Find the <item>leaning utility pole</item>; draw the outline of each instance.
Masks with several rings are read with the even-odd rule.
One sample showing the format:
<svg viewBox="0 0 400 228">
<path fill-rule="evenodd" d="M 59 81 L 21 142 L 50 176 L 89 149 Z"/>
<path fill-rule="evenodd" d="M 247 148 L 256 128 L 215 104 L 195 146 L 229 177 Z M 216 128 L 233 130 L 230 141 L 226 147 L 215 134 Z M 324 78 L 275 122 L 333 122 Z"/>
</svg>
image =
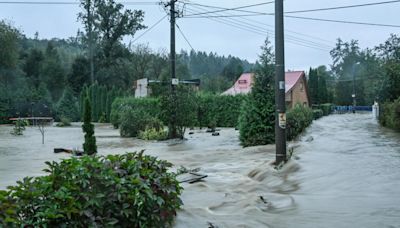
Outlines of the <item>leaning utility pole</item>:
<svg viewBox="0 0 400 228">
<path fill-rule="evenodd" d="M 275 133 L 276 155 L 276 166 L 287 160 L 286 151 L 286 123 L 285 90 L 285 82 L 284 47 L 284 33 L 283 0 L 275 0 L 275 44 L 276 66 L 275 89 L 275 103 L 276 107 L 275 122 Z"/>
<path fill-rule="evenodd" d="M 176 87 L 177 83 L 176 76 L 176 62 L 175 41 L 175 31 L 176 17 L 175 4 L 178 0 L 171 0 L 169 4 L 170 6 L 170 52 L 171 74 L 171 93 L 172 99 L 171 99 L 173 103 L 171 107 L 173 108 L 171 119 L 171 123 L 169 123 L 169 138 L 177 138 L 176 116 L 177 109 L 176 100 L 177 96 L 176 95 Z"/>
</svg>

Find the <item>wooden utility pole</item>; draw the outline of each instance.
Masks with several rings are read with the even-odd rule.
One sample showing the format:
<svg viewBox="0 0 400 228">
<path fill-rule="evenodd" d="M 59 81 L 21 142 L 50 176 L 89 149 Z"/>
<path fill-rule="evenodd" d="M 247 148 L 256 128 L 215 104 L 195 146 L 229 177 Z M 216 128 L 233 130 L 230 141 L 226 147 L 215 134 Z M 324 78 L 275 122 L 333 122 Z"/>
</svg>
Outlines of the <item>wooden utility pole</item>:
<svg viewBox="0 0 400 228">
<path fill-rule="evenodd" d="M 284 51 L 284 29 L 283 0 L 275 0 L 275 44 L 276 66 L 275 91 L 275 102 L 276 106 L 275 123 L 275 133 L 276 155 L 276 166 L 287 160 L 286 149 L 286 118 L 285 95 L 285 74 Z"/>
<path fill-rule="evenodd" d="M 176 76 L 176 66 L 175 35 L 176 17 L 175 4 L 178 0 L 171 0 L 169 4 L 170 6 L 170 52 L 171 74 L 171 93 L 172 99 L 171 99 L 173 103 L 171 106 L 173 110 L 172 111 L 171 121 L 169 124 L 169 138 L 177 138 L 178 134 L 177 135 L 176 118 L 176 114 L 177 110 L 176 99 L 177 98 L 176 93 L 176 87 L 177 83 Z"/>
</svg>

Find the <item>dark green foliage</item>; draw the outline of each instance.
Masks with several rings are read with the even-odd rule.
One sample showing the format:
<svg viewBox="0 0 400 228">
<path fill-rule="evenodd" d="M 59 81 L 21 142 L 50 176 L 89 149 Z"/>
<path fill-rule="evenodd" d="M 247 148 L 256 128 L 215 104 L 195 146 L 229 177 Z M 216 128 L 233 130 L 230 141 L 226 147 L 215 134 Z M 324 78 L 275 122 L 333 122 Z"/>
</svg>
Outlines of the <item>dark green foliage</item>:
<svg viewBox="0 0 400 228">
<path fill-rule="evenodd" d="M 23 131 L 27 128 L 25 127 L 28 126 L 28 122 L 25 120 L 21 119 L 17 119 L 14 124 L 14 127 L 11 133 L 13 135 L 20 136 L 18 135 L 23 135 Z"/>
<path fill-rule="evenodd" d="M 292 140 L 294 139 L 304 131 L 312 122 L 314 118 L 313 111 L 313 110 L 308 107 L 305 107 L 299 104 L 296 105 L 291 109 L 287 112 L 287 140 Z"/>
<path fill-rule="evenodd" d="M 118 98 L 112 103 L 111 118 L 111 122 L 115 128 L 118 128 L 121 122 L 121 114 L 125 112 L 130 110 L 141 111 L 148 114 L 153 117 L 158 118 L 160 117 L 161 110 L 160 107 L 159 99 L 155 98 L 138 98 L 128 97 L 126 98 Z"/>
<path fill-rule="evenodd" d="M 85 100 L 84 104 L 84 108 L 83 119 L 84 122 L 82 126 L 83 131 L 85 134 L 85 140 L 83 146 L 84 152 L 89 155 L 91 155 L 97 153 L 96 139 L 94 135 L 94 126 L 91 122 L 91 106 L 88 96 Z"/>
<path fill-rule="evenodd" d="M 120 121 L 120 135 L 124 137 L 137 137 L 141 131 L 144 131 L 148 128 L 153 128 L 157 130 L 163 129 L 163 125 L 161 121 L 143 110 L 144 109 L 126 109 L 128 110 L 124 110 L 121 114 Z"/>
<path fill-rule="evenodd" d="M 105 86 L 100 86 L 97 82 L 88 87 L 84 87 L 80 95 L 80 102 L 79 106 L 82 114 L 83 112 L 83 100 L 87 93 L 89 95 L 92 106 L 92 122 L 109 122 L 111 113 L 111 105 L 114 100 L 118 97 L 123 97 L 125 93 L 121 90 L 114 87 L 110 88 L 110 89 Z"/>
<path fill-rule="evenodd" d="M 60 120 L 62 116 L 63 117 L 68 119 L 71 121 L 76 121 L 80 120 L 80 114 L 79 116 L 77 101 L 73 94 L 73 90 L 68 87 L 66 87 L 62 96 L 60 100 L 57 105 L 56 112 L 57 110 L 57 116 Z"/>
<path fill-rule="evenodd" d="M 197 108 L 198 112 L 197 116 L 198 126 L 203 127 L 210 127 L 210 125 L 214 125 L 217 127 L 237 127 L 240 113 L 241 107 L 246 98 L 246 95 L 237 95 L 235 96 L 225 95 L 199 94 L 196 98 Z"/>
<path fill-rule="evenodd" d="M 163 122 L 168 124 L 168 138 L 183 138 L 187 127 L 191 127 L 195 126 L 197 118 L 197 107 L 194 93 L 191 89 L 180 85 L 176 87 L 176 96 L 171 91 L 160 98 L 161 114 L 161 119 Z M 173 123 L 175 118 L 175 129 Z"/>
<path fill-rule="evenodd" d="M 83 56 L 78 56 L 74 61 L 72 65 L 71 71 L 68 75 L 67 80 L 69 86 L 71 87 L 75 94 L 79 94 L 83 89 L 84 84 L 89 84 L 90 80 L 89 60 Z"/>
<path fill-rule="evenodd" d="M 1 190 L 0 191 L 0 227 L 14 227 L 17 222 L 17 218 L 16 207 L 15 203 L 9 195 L 9 192 Z"/>
<path fill-rule="evenodd" d="M 328 95 L 328 91 L 326 81 L 327 76 L 328 78 L 328 72 L 327 74 L 326 69 L 324 66 L 320 66 L 320 67 L 316 69 L 310 68 L 308 79 L 309 97 L 310 95 L 311 103 L 314 104 L 318 104 L 328 102 L 329 98 Z"/>
<path fill-rule="evenodd" d="M 333 104 L 327 103 L 328 104 L 323 104 L 319 105 L 319 108 L 323 111 L 323 115 L 326 116 L 332 113 Z"/>
<path fill-rule="evenodd" d="M 72 158 L 58 162 L 46 162 L 48 175 L 34 178 L 25 178 L 7 191 L 0 191 L 0 225 L 6 224 L 17 227 L 29 226 L 36 227 L 166 227 L 171 226 L 177 211 L 183 204 L 179 198 L 182 190 L 174 174 L 167 171 L 173 165 L 166 161 L 158 160 L 154 157 L 144 155 L 140 153 L 129 153 L 122 155 L 94 156 L 85 156 L 81 158 Z"/>
<path fill-rule="evenodd" d="M 275 111 L 274 81 L 274 56 L 268 40 L 266 40 L 265 45 L 262 47 L 263 53 L 260 57 L 261 59 L 261 65 L 256 74 L 255 79 L 255 83 L 245 103 L 242 107 L 241 113 L 239 118 L 240 140 L 243 146 L 251 146 L 269 144 L 274 142 Z"/>
<path fill-rule="evenodd" d="M 324 114 L 323 110 L 319 109 L 313 109 L 313 119 L 316 120 L 324 116 Z"/>
<path fill-rule="evenodd" d="M 380 123 L 384 126 L 393 129 L 397 131 L 400 131 L 400 98 L 398 98 L 398 99 L 392 102 L 387 102 L 382 105 L 381 104 L 380 110 L 381 108 L 379 119 Z"/>
</svg>

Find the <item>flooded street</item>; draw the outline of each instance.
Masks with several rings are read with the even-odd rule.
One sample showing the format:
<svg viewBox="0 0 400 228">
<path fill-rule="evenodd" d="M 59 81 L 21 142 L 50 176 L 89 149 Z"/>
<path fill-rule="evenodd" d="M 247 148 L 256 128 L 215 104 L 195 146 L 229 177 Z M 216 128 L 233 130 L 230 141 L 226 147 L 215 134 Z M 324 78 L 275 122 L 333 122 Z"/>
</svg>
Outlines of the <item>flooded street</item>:
<svg viewBox="0 0 400 228">
<path fill-rule="evenodd" d="M 204 181 L 193 184 L 184 183 L 183 201 L 185 205 L 178 214 L 175 227 L 208 227 L 212 225 L 220 227 L 330 227 L 400 227 L 400 134 L 380 127 L 369 114 L 330 115 L 314 122 L 298 143 L 292 144 L 295 148 L 293 158 L 282 170 L 277 171 L 270 165 L 275 157 L 275 148 L 270 145 L 243 149 L 239 144 L 237 131 L 230 129 L 222 129 L 219 137 L 214 137 L 202 130 L 195 130 L 193 135 L 187 135 L 188 140 L 181 142 L 149 142 L 128 138 L 120 138 L 117 130 L 112 129 L 109 125 L 96 125 L 96 134 L 100 154 L 131 152 L 146 149 L 146 153 L 171 161 L 176 167 L 184 166 L 190 169 L 200 168 L 199 172 L 209 175 Z M 66 154 L 56 154 L 52 152 L 54 147 L 82 148 L 83 136 L 79 125 L 67 128 L 47 127 L 45 145 L 41 145 L 41 136 L 37 128 L 28 128 L 23 136 L 18 137 L 10 135 L 11 126 L 0 126 L 0 190 L 25 176 L 41 175 L 45 160 L 56 160 L 70 157 Z"/>
</svg>

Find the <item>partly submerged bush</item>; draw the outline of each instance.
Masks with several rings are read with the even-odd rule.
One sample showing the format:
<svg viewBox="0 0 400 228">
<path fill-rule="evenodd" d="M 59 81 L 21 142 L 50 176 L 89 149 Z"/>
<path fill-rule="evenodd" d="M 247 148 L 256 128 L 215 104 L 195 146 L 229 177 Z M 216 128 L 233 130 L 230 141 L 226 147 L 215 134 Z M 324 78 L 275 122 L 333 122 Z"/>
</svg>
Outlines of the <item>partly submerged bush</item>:
<svg viewBox="0 0 400 228">
<path fill-rule="evenodd" d="M 160 104 L 158 99 L 154 98 L 138 98 L 128 97 L 126 98 L 117 98 L 112 104 L 111 115 L 110 120 L 111 118 L 111 122 L 115 128 L 118 128 L 121 122 L 122 118 L 122 114 L 127 112 L 128 111 L 132 110 L 139 111 L 146 113 L 156 118 L 159 118 L 161 110 L 160 109 Z"/>
<path fill-rule="evenodd" d="M 161 121 L 142 110 L 130 109 L 123 111 L 120 118 L 120 135 L 124 137 L 134 137 L 138 136 L 141 131 L 145 131 L 147 127 L 148 128 L 153 128 L 157 130 L 163 129 L 163 125 Z"/>
<path fill-rule="evenodd" d="M 313 112 L 313 116 L 314 120 L 316 120 L 324 116 L 324 112 L 320 109 L 314 109 Z"/>
<path fill-rule="evenodd" d="M 380 108 L 381 110 L 379 118 L 380 123 L 384 126 L 395 130 L 400 131 L 400 98 L 392 102 L 387 102 L 383 104 Z"/>
<path fill-rule="evenodd" d="M 17 119 L 15 122 L 13 130 L 11 132 L 12 135 L 17 135 L 15 136 L 22 135 L 23 135 L 23 132 L 29 124 L 27 120 L 21 119 Z"/>
<path fill-rule="evenodd" d="M 32 178 L 25 178 L 7 191 L 0 191 L 0 226 L 4 225 L 8 227 L 165 227 L 171 224 L 182 203 L 179 197 L 182 190 L 174 174 L 167 171 L 171 164 L 165 161 L 158 160 L 154 157 L 142 155 L 142 153 L 129 153 L 122 155 L 96 156 L 87 156 L 65 160 L 59 163 L 55 162 L 46 162 L 48 168 L 44 170 L 49 175 Z"/>
<path fill-rule="evenodd" d="M 332 113 L 332 110 L 333 104 L 327 103 L 326 104 L 322 104 L 319 106 L 319 110 L 320 108 L 323 112 L 323 115 L 326 116 Z"/>
<path fill-rule="evenodd" d="M 145 130 L 140 132 L 138 137 L 141 139 L 146 140 L 166 140 L 168 137 L 168 132 L 163 129 L 158 129 L 151 127 L 147 127 Z"/>
<path fill-rule="evenodd" d="M 288 140 L 292 140 L 302 133 L 312 122 L 314 118 L 312 109 L 308 107 L 305 107 L 299 104 L 296 105 L 291 109 L 287 112 L 287 138 Z"/>
<path fill-rule="evenodd" d="M 55 125 L 58 127 L 62 127 L 71 126 L 71 120 L 67 117 L 61 117 L 60 120 L 60 122 Z"/>
</svg>

